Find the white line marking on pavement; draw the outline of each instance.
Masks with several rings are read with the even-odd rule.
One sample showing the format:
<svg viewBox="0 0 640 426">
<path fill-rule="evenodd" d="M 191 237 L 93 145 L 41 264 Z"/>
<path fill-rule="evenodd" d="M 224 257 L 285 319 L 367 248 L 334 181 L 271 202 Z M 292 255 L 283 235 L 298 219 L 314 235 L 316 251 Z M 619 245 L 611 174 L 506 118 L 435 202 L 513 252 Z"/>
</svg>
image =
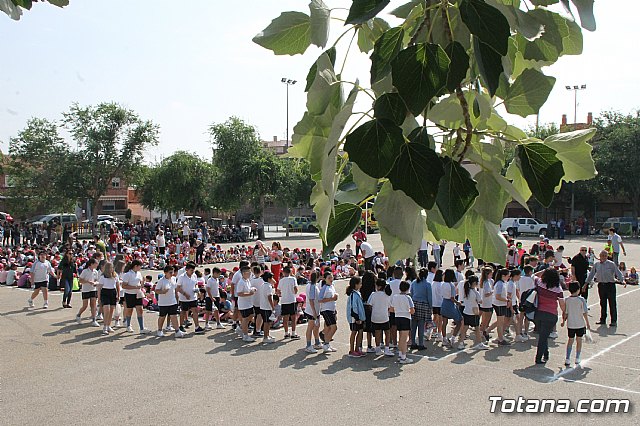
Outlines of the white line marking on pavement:
<svg viewBox="0 0 640 426">
<path fill-rule="evenodd" d="M 581 380 L 574 380 L 561 377 L 560 376 L 559 380 L 570 383 L 575 383 L 593 386 L 617 391 L 630 393 L 635 394 L 640 394 L 640 392 L 638 391 L 631 390 L 617 387 L 588 382 Z"/>
<path fill-rule="evenodd" d="M 636 291 L 640 291 L 640 288 L 636 288 L 636 289 L 631 290 L 623 293 L 617 294 L 616 299 L 617 299 L 623 296 L 636 292 Z M 588 306 L 589 308 L 598 306 L 601 304 L 598 302 Z"/>
</svg>

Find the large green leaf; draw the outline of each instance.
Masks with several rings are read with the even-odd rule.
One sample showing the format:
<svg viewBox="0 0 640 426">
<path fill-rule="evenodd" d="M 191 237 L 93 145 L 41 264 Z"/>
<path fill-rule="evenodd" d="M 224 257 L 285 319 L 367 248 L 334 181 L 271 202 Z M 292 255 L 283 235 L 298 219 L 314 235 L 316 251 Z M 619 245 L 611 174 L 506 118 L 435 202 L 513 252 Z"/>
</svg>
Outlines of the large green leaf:
<svg viewBox="0 0 640 426">
<path fill-rule="evenodd" d="M 436 104 L 430 108 L 427 115 L 428 119 L 434 123 L 448 128 L 455 129 L 460 128 L 464 122 L 464 116 L 463 111 L 457 96 L 453 94 L 443 98 Z"/>
<path fill-rule="evenodd" d="M 390 29 L 389 23 L 382 19 L 377 17 L 364 23 L 358 29 L 358 37 L 357 41 L 360 52 L 367 53 L 373 49 L 376 42 L 384 32 Z"/>
<path fill-rule="evenodd" d="M 596 176 L 597 173 L 595 168 L 594 161 L 591 155 L 592 146 L 586 142 L 591 139 L 596 133 L 596 128 L 587 129 L 563 133 L 550 136 L 544 140 L 544 144 L 556 151 L 558 157 L 562 163 L 565 174 L 562 179 L 566 182 L 574 182 L 580 180 L 588 180 Z"/>
<path fill-rule="evenodd" d="M 434 236 L 436 240 L 444 240 L 458 242 L 463 242 L 467 238 L 466 225 L 465 221 L 461 220 L 456 226 L 450 227 L 446 224 L 441 212 L 439 211 L 437 207 L 435 207 L 428 211 L 426 220 L 428 229 Z"/>
<path fill-rule="evenodd" d="M 580 28 L 576 23 L 565 18 L 557 13 L 542 9 L 536 9 L 529 12 L 530 15 L 540 22 L 544 27 L 544 32 L 540 37 L 530 42 L 520 35 L 515 38 L 518 45 L 518 49 L 522 54 L 525 59 L 539 61 L 550 64 L 556 61 L 561 55 L 576 55 L 582 53 L 583 39 Z"/>
<path fill-rule="evenodd" d="M 558 158 L 555 150 L 541 143 L 533 142 L 518 145 L 516 149 L 516 157 L 523 175 L 531 191 L 536 198 L 543 206 L 548 207 L 551 203 L 553 199 L 554 190 L 564 175 L 564 171 L 562 163 Z"/>
<path fill-rule="evenodd" d="M 514 175 L 514 180 L 520 179 L 523 183 L 517 183 L 521 186 L 517 188 L 510 180 L 509 180 L 500 174 L 494 172 L 493 176 L 497 183 L 510 195 L 512 199 L 518 203 L 528 211 L 529 209 L 527 201 L 531 194 L 526 182 L 518 169 L 519 177 Z M 526 195 L 526 198 L 523 196 Z"/>
<path fill-rule="evenodd" d="M 398 7 L 389 13 L 397 18 L 406 19 L 411 12 L 417 5 L 422 3 L 422 0 L 412 0 L 407 3 Z"/>
<path fill-rule="evenodd" d="M 328 53 L 323 53 L 316 62 L 316 74 L 309 88 L 307 96 L 307 111 L 312 114 L 319 115 L 324 113 L 331 105 L 337 109 L 341 108 L 342 92 L 338 80 L 333 67 L 333 62 Z"/>
<path fill-rule="evenodd" d="M 335 206 L 333 214 L 330 215 L 323 245 L 323 254 L 325 255 L 329 253 L 334 247 L 345 239 L 353 232 L 360 222 L 362 213 L 362 209 L 358 206 L 353 204 L 343 203 Z"/>
<path fill-rule="evenodd" d="M 392 182 L 386 182 L 381 188 L 376 198 L 373 211 L 379 224 L 385 227 L 387 231 L 404 241 L 408 243 L 412 243 L 415 237 L 414 230 L 414 225 L 416 220 L 416 216 L 420 215 L 421 207 L 418 205 L 402 191 L 394 189 Z"/>
<path fill-rule="evenodd" d="M 367 194 L 373 194 L 377 192 L 378 179 L 373 178 L 362 171 L 357 165 L 353 163 L 351 173 L 352 171 L 353 180 L 359 190 Z"/>
<path fill-rule="evenodd" d="M 374 119 L 362 125 L 349 134 L 346 138 L 344 149 L 349 155 L 350 160 L 354 162 L 366 173 L 375 178 L 381 178 L 386 176 L 391 169 L 396 158 L 399 154 L 404 141 L 401 128 L 396 125 L 391 121 L 384 119 Z"/>
<path fill-rule="evenodd" d="M 63 7 L 69 5 L 69 0 L 48 0 L 48 2 L 54 5 L 59 7 Z"/>
<path fill-rule="evenodd" d="M 449 157 L 445 157 L 442 159 L 444 170 L 444 176 L 440 179 L 436 202 L 439 209 L 442 214 L 447 226 L 452 227 L 461 219 L 473 204 L 479 193 L 476 187 L 476 183 L 471 177 L 468 171 L 461 165 Z"/>
<path fill-rule="evenodd" d="M 310 68 L 306 80 L 305 92 L 309 92 L 308 91 L 313 83 L 315 78 L 317 74 L 317 60 Z M 331 47 L 321 54 L 321 56 L 326 54 L 330 60 L 332 66 L 335 66 L 336 54 L 336 47 Z"/>
<path fill-rule="evenodd" d="M 309 5 L 310 11 L 310 42 L 322 48 L 325 48 L 329 36 L 330 10 L 322 0 L 311 0 Z"/>
<path fill-rule="evenodd" d="M 486 262 L 492 262 L 500 264 L 504 262 L 507 252 L 507 243 L 500 231 L 499 225 L 484 219 L 477 211 L 471 210 L 465 218 L 466 230 L 466 234 L 472 246 L 474 257 L 483 259 Z"/>
<path fill-rule="evenodd" d="M 537 114 L 546 101 L 556 81 L 555 77 L 546 76 L 540 71 L 533 69 L 525 69 L 522 73 L 508 89 L 505 101 L 505 108 L 509 113 L 519 115 L 523 117 L 534 114 Z"/>
<path fill-rule="evenodd" d="M 459 7 L 462 20 L 469 29 L 472 34 L 497 53 L 503 56 L 507 54 L 510 31 L 509 23 L 503 14 L 497 9 L 489 5 L 482 0 L 461 0 Z"/>
<path fill-rule="evenodd" d="M 471 147 L 466 154 L 466 158 L 472 161 L 484 169 L 490 170 L 494 172 L 499 172 L 502 170 L 505 160 L 504 151 L 501 147 L 485 142 L 480 141 L 475 135 L 472 139 Z"/>
<path fill-rule="evenodd" d="M 373 18 L 389 4 L 390 0 L 353 0 L 348 16 L 345 23 L 347 24 L 361 24 Z"/>
<path fill-rule="evenodd" d="M 449 45 L 452 41 L 449 37 L 448 29 L 450 28 L 454 41 L 460 43 L 467 51 L 471 46 L 471 34 L 468 28 L 462 21 L 458 7 L 450 2 L 445 13 L 434 13 L 431 15 L 432 23 L 431 38 L 430 42 L 444 46 Z"/>
<path fill-rule="evenodd" d="M 407 137 L 410 143 L 421 144 L 435 151 L 435 140 L 432 135 L 428 134 L 428 128 L 423 126 L 419 126 L 414 128 Z"/>
<path fill-rule="evenodd" d="M 419 115 L 430 101 L 446 86 L 450 60 L 442 48 L 436 44 L 420 43 L 409 47 L 401 51 L 392 62 L 392 70 L 393 82 L 398 91 L 405 101 L 410 111 L 415 115 Z"/>
<path fill-rule="evenodd" d="M 404 30 L 400 27 L 395 27 L 386 31 L 377 39 L 371 58 L 371 84 L 374 84 L 386 76 L 391 72 L 391 64 L 402 47 L 402 42 L 404 35 Z"/>
<path fill-rule="evenodd" d="M 435 202 L 438 193 L 439 183 L 445 172 L 440 157 L 427 144 L 420 142 L 411 142 L 402 146 L 402 150 L 389 174 L 389 179 L 396 189 L 401 190 L 409 196 L 420 206 L 428 210 L 432 208 Z"/>
<path fill-rule="evenodd" d="M 449 91 L 453 92 L 466 77 L 469 66 L 469 57 L 464 47 L 459 42 L 452 42 L 444 49 L 450 59 L 450 63 L 447 78 L 446 86 Z"/>
<path fill-rule="evenodd" d="M 15 20 L 19 20 L 22 14 L 22 10 L 11 1 L 13 0 L 0 0 L 0 10 L 8 15 L 11 19 Z"/>
<path fill-rule="evenodd" d="M 310 17 L 306 13 L 289 11 L 290 12 L 283 12 L 279 17 L 274 19 L 268 27 L 254 37 L 253 41 L 259 45 L 273 51 L 277 55 L 292 55 L 304 53 L 311 43 L 311 30 Z"/>
<path fill-rule="evenodd" d="M 401 97 L 398 93 L 393 92 L 389 93 L 385 93 L 377 98 L 374 104 L 374 114 L 376 118 L 383 119 L 387 119 L 393 121 L 396 125 L 401 125 L 405 120 L 407 113 L 406 107 Z"/>
<path fill-rule="evenodd" d="M 12 0 L 14 4 L 28 10 L 30 10 L 32 6 L 32 0 Z"/>
<path fill-rule="evenodd" d="M 317 181 L 312 190 L 310 198 L 310 203 L 314 206 L 313 210 L 316 215 L 318 224 L 320 229 L 319 233 L 322 240 L 325 241 L 325 234 L 328 227 L 330 216 L 333 210 L 333 201 L 330 200 L 323 188 L 321 181 Z"/>
<path fill-rule="evenodd" d="M 500 83 L 500 76 L 503 71 L 502 56 L 487 44 L 476 37 L 473 37 L 473 48 L 480 73 L 483 78 L 491 96 L 495 95 Z"/>
<path fill-rule="evenodd" d="M 531 15 L 520 9 L 518 4 L 511 1 L 499 0 L 487 0 L 487 3 L 499 10 L 505 17 L 509 23 L 510 27 L 529 40 L 532 40 L 540 36 L 543 30 L 543 26 Z"/>
<path fill-rule="evenodd" d="M 578 10 L 578 13 L 580 18 L 581 26 L 586 29 L 590 31 L 596 31 L 596 24 L 594 15 L 593 10 L 594 0 L 571 0 L 572 2 Z"/>
<path fill-rule="evenodd" d="M 476 199 L 473 209 L 486 219 L 494 223 L 500 223 L 503 217 L 505 208 L 512 198 L 504 189 L 496 179 L 496 174 L 489 171 L 483 170 L 473 176 L 477 183 L 477 187 L 479 195 Z"/>
</svg>

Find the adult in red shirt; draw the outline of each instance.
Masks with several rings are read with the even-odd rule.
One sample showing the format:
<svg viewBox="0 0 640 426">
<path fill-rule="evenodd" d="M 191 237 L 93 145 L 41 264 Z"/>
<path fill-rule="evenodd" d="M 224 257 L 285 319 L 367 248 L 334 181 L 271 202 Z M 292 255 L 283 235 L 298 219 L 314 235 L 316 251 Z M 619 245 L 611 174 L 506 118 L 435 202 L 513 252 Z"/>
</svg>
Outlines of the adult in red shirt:
<svg viewBox="0 0 640 426">
<path fill-rule="evenodd" d="M 362 227 L 358 227 L 356 231 L 352 236 L 355 241 L 356 249 L 355 253 L 356 257 L 357 257 L 360 251 L 360 246 L 363 241 L 367 241 L 367 237 L 365 232 L 360 228 Z"/>
<path fill-rule="evenodd" d="M 544 364 L 549 359 L 548 342 L 549 336 L 557 322 L 558 318 L 558 304 L 564 315 L 565 307 L 565 303 L 562 289 L 560 285 L 560 276 L 558 271 L 553 268 L 549 268 L 539 272 L 540 279 L 536 279 L 536 287 L 538 299 L 538 304 L 534 319 L 539 333 L 535 361 L 536 364 Z"/>
</svg>

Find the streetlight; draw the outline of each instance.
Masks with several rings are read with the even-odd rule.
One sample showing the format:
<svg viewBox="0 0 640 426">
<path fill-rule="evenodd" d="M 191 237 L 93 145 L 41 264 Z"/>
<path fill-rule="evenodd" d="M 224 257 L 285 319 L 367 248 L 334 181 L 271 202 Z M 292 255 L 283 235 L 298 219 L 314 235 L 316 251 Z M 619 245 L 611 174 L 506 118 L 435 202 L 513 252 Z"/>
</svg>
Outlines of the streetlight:
<svg viewBox="0 0 640 426">
<path fill-rule="evenodd" d="M 577 126 L 577 94 L 579 90 L 584 90 L 587 88 L 586 84 L 581 84 L 583 85 L 579 85 L 569 86 L 570 85 L 565 86 L 566 90 L 570 91 L 574 91 L 574 130 L 576 130 Z"/>
<path fill-rule="evenodd" d="M 288 150 L 289 144 L 289 86 L 296 84 L 298 82 L 295 80 L 289 79 L 285 77 L 285 78 L 280 79 L 282 80 L 280 81 L 286 85 L 286 147 Z"/>
</svg>

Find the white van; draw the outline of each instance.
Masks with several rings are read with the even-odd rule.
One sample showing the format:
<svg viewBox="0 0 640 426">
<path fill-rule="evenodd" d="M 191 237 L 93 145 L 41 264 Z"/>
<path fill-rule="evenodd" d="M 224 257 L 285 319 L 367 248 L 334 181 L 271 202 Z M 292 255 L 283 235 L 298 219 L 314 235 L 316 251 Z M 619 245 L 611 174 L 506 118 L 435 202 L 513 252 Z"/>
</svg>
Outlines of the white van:
<svg viewBox="0 0 640 426">
<path fill-rule="evenodd" d="M 500 228 L 501 232 L 506 232 L 510 236 L 514 236 L 515 224 L 517 221 L 517 230 L 518 234 L 527 234 L 546 235 L 548 226 L 535 218 L 515 218 L 505 218 L 501 221 Z"/>
<path fill-rule="evenodd" d="M 65 225 L 70 225 L 77 224 L 78 220 L 76 214 L 62 213 L 63 214 L 58 213 L 52 214 L 47 215 L 32 223 L 38 226 L 44 224 L 48 225 L 55 221 L 59 223 L 64 226 Z"/>
</svg>

